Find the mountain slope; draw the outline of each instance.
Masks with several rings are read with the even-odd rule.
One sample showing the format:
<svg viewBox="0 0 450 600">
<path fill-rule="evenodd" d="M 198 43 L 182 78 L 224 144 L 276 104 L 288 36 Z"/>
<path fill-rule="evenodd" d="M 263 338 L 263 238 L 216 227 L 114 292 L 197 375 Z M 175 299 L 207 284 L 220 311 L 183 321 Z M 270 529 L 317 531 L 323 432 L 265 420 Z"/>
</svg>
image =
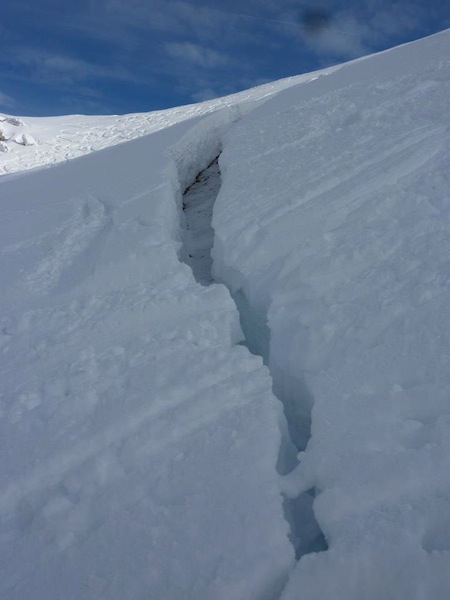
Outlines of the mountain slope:
<svg viewBox="0 0 450 600">
<path fill-rule="evenodd" d="M 450 35 L 445 33 L 343 67 L 340 71 L 301 87 L 292 88 L 255 111 L 226 136 L 221 162 L 225 177 L 214 211 L 215 246 L 213 254 L 216 278 L 225 281 L 251 314 L 268 323 L 270 344 L 260 352 L 266 355 L 278 397 L 284 401 L 293 440 L 304 450 L 309 414 L 312 409 L 311 437 L 297 472 L 297 493 L 312 488 L 316 492 L 315 514 L 329 544 L 329 551 L 302 558 L 283 597 L 294 600 L 302 589 L 308 599 L 448 598 L 450 594 L 450 484 L 446 474 L 450 472 L 450 141 L 448 117 L 450 113 Z M 253 321 L 244 330 L 249 337 L 258 338 Z"/>
<path fill-rule="evenodd" d="M 219 110 L 239 106 L 243 115 L 257 103 L 263 102 L 270 97 L 288 87 L 313 80 L 321 74 L 331 72 L 341 67 L 335 66 L 323 70 L 264 84 L 254 88 L 228 96 L 191 105 L 146 113 L 101 116 L 69 115 L 54 117 L 19 117 L 0 114 L 0 139 L 6 139 L 0 146 L 0 175 L 60 163 L 77 157 L 158 131 L 183 121 L 210 114 Z"/>
<path fill-rule="evenodd" d="M 183 154 L 197 137 L 205 143 L 191 159 L 201 161 L 218 142 L 210 132 L 223 130 L 235 113 L 225 112 L 206 120 L 177 125 L 148 137 L 46 170 L 2 180 L 2 378 L 3 396 L 1 430 L 2 478 L 2 563 L 8 567 L 1 580 L 2 598 L 149 598 L 247 597 L 269 593 L 294 560 L 283 515 L 276 469 L 281 409 L 271 392 L 271 380 L 261 361 L 236 344 L 242 339 L 236 310 L 224 286 L 200 287 L 177 257 L 179 216 L 175 198 L 190 165 L 179 163 L 179 174 L 164 152 L 168 147 Z"/>
<path fill-rule="evenodd" d="M 448 212 L 450 33 L 444 33 L 336 68 L 214 102 L 157 115 L 93 118 L 75 141 L 63 141 L 50 120 L 29 126 L 47 132 L 50 151 L 42 145 L 13 148 L 1 164 L 15 174 L 0 178 L 2 403 L 0 415 L 1 489 L 1 596 L 7 600 L 163 599 L 316 599 L 448 598 L 450 531 L 449 341 Z M 188 266 L 191 248 L 205 248 L 186 233 L 200 219 L 185 212 L 197 204 L 181 195 L 219 154 L 218 196 L 208 209 L 214 229 L 212 273 L 217 283 L 199 285 Z M 45 166 L 119 141 L 124 130 L 137 137 L 140 124 L 147 135 L 46 169 L 21 173 L 21 169 Z M 327 541 L 318 545 L 318 524 Z"/>
</svg>

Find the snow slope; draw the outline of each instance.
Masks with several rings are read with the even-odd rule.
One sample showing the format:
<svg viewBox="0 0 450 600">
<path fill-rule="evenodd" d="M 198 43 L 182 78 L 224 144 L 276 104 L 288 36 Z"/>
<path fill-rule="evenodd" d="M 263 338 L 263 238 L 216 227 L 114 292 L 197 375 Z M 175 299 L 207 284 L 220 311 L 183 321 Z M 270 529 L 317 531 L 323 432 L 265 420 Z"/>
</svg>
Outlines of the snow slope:
<svg viewBox="0 0 450 600">
<path fill-rule="evenodd" d="M 213 255 L 216 278 L 223 280 L 261 322 L 268 321 L 270 348 L 261 347 L 273 376 L 275 393 L 284 401 L 294 442 L 303 450 L 308 434 L 308 415 L 312 409 L 312 434 L 299 468 L 291 476 L 291 495 L 312 488 L 316 489 L 315 512 L 330 550 L 301 558 L 282 599 L 368 599 L 450 598 L 450 196 L 450 34 L 445 33 L 343 67 L 340 71 L 304 86 L 294 87 L 254 111 L 226 136 L 221 161 L 224 179 L 214 210 L 215 245 Z M 257 323 L 250 321 L 245 327 L 253 339 L 258 339 Z"/>
<path fill-rule="evenodd" d="M 70 115 L 54 117 L 20 117 L 0 114 L 0 139 L 5 139 L 0 145 L 0 176 L 5 174 L 62 162 L 108 147 L 152 133 L 186 120 L 207 115 L 223 108 L 240 106 L 240 110 L 245 113 L 256 103 L 261 102 L 284 89 L 296 84 L 310 81 L 321 75 L 335 71 L 339 66 L 334 67 L 265 84 L 252 89 L 224 97 L 196 104 L 158 111 L 122 115 L 100 116 Z"/>
<path fill-rule="evenodd" d="M 275 600 L 448 599 L 450 592 L 450 473 L 449 165 L 450 32 L 327 71 L 326 78 L 311 74 L 208 103 L 156 113 L 118 117 L 62 117 L 7 124 L 34 137 L 38 144 L 26 147 L 9 138 L 0 160 L 4 175 L 0 180 L 1 373 L 0 436 L 1 473 L 0 596 L 6 600 L 149 600 Z M 201 219 L 184 212 L 182 194 L 219 153 L 220 192 L 212 208 L 201 195 Z M 189 248 L 205 250 L 211 243 L 216 284 L 192 264 L 201 286 L 188 266 Z M 317 544 L 318 527 L 310 510 L 314 496 L 314 511 L 329 548 Z M 113 145 L 102 150 L 46 169 L 21 173 L 25 169 L 46 166 Z M 211 210 L 214 238 L 207 232 Z"/>
<path fill-rule="evenodd" d="M 281 408 L 271 391 L 271 380 L 262 361 L 237 344 L 242 338 L 235 307 L 223 285 L 204 287 L 196 284 L 189 268 L 179 262 L 177 193 L 192 169 L 216 153 L 217 137 L 236 115 L 228 109 L 206 119 L 180 124 L 132 142 L 54 168 L 1 181 L 2 239 L 2 414 L 0 439 L 2 463 L 1 597 L 6 599 L 223 598 L 271 597 L 293 561 L 275 467 L 279 450 Z M 173 159 L 164 151 L 170 147 Z"/>
</svg>

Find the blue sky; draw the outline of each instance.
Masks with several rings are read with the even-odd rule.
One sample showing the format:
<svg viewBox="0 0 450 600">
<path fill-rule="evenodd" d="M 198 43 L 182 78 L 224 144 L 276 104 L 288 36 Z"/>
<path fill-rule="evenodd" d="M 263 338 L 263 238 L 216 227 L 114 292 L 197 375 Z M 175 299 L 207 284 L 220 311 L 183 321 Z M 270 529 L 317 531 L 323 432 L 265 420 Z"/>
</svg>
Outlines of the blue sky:
<svg viewBox="0 0 450 600">
<path fill-rule="evenodd" d="M 231 93 L 268 81 L 313 70 L 397 45 L 450 27 L 450 9 L 444 0 L 246 0 L 71 0 L 7 0 L 0 9 L 0 111 L 25 115 L 43 115 L 77 113 L 119 113 L 145 111 L 185 104 Z"/>
</svg>

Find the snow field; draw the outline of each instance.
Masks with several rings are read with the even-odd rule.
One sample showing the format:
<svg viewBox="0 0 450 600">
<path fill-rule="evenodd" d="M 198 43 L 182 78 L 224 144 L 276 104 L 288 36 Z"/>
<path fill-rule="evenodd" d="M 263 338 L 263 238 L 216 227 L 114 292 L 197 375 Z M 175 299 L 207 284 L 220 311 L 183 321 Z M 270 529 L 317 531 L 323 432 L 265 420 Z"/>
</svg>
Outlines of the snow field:
<svg viewBox="0 0 450 600">
<path fill-rule="evenodd" d="M 8 600 L 109 600 L 188 599 L 447 600 L 450 594 L 449 268 L 449 31 L 412 44 L 318 73 L 271 84 L 217 101 L 155 113 L 117 117 L 60 117 L 7 124 L 18 133 L 31 133 L 39 143 L 33 147 L 5 141 L 8 153 L 0 153 L 0 168 L 6 173 L 60 162 L 152 131 L 150 135 L 44 170 L 0 178 L 0 353 L 0 451 L 2 458 L 0 477 L 0 596 Z M 189 219 L 183 210 L 183 192 L 219 153 L 222 184 L 213 212 L 213 276 L 228 286 L 236 305 L 224 285 L 199 286 L 185 260 Z M 284 405 L 287 422 L 271 385 Z"/>
<path fill-rule="evenodd" d="M 361 600 L 429 598 L 444 600 L 450 596 L 449 555 L 450 473 L 450 393 L 449 185 L 450 143 L 448 125 L 450 91 L 449 34 L 445 33 L 344 66 L 339 71 L 305 85 L 293 87 L 262 105 L 225 136 L 221 158 L 223 182 L 214 210 L 214 276 L 228 286 L 254 316 L 248 326 L 258 334 L 273 378 L 275 392 L 284 403 L 292 436 L 300 450 L 306 445 L 309 432 L 302 424 L 311 412 L 311 436 L 298 468 L 285 478 L 286 492 L 291 498 L 310 489 L 317 489 L 314 511 L 330 550 L 301 558 L 282 597 L 287 600 L 296 598 Z"/>
<path fill-rule="evenodd" d="M 254 104 L 262 102 L 271 96 L 296 83 L 305 82 L 315 78 L 322 72 L 331 72 L 341 67 L 335 66 L 320 71 L 287 78 L 274 82 L 270 82 L 242 92 L 196 104 L 146 113 L 101 116 L 69 115 L 54 117 L 18 117 L 0 114 L 0 132 L 4 131 L 6 141 L 2 143 L 0 135 L 0 176 L 25 170 L 64 162 L 95 151 L 144 136 L 169 127 L 177 123 L 214 113 L 223 109 L 235 109 L 239 106 L 243 113 L 253 108 Z"/>
<path fill-rule="evenodd" d="M 1 581 L 1 596 L 6 599 L 129 599 L 166 598 L 272 598 L 280 593 L 294 558 L 284 517 L 276 465 L 280 444 L 281 406 L 271 392 L 271 379 L 261 360 L 237 343 L 242 339 L 238 313 L 224 285 L 198 286 L 189 268 L 179 262 L 181 194 L 190 178 L 212 160 L 221 134 L 235 118 L 235 110 L 177 125 L 152 135 L 53 168 L 0 181 L 2 219 L 0 271 L 2 275 L 2 402 L 0 441 L 2 460 L 0 556 L 7 568 Z"/>
</svg>

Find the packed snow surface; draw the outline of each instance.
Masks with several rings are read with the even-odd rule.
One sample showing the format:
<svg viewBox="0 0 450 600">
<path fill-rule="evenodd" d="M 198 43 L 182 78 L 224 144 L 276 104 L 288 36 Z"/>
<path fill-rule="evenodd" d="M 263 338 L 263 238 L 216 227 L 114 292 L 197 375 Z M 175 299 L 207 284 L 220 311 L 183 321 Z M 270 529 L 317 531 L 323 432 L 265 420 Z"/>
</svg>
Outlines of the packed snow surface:
<svg viewBox="0 0 450 600">
<path fill-rule="evenodd" d="M 268 362 L 278 397 L 284 401 L 293 440 L 302 448 L 305 442 L 305 418 L 312 409 L 311 437 L 296 473 L 290 475 L 290 493 L 316 488 L 315 514 L 330 549 L 303 557 L 294 571 L 282 598 L 366 600 L 426 598 L 436 600 L 450 598 L 450 137 L 450 37 L 448 32 L 347 66 L 333 75 L 291 89 L 257 109 L 225 136 L 221 165 L 225 177 L 214 211 L 215 247 L 213 253 L 216 278 L 222 280 L 268 323 L 270 338 Z"/>
<path fill-rule="evenodd" d="M 288 78 L 275 82 L 263 84 L 255 88 L 228 96 L 196 104 L 146 113 L 100 116 L 72 115 L 52 117 L 22 117 L 0 114 L 0 175 L 59 163 L 169 127 L 176 123 L 212 113 L 223 108 L 240 106 L 243 113 L 249 110 L 256 103 L 263 102 L 272 95 L 295 84 L 309 81 L 325 73 L 330 73 L 341 67 L 335 66 L 320 71 Z M 34 148 L 27 147 L 35 144 Z"/>
<path fill-rule="evenodd" d="M 142 115 L 32 119 L 0 116 L 0 168 L 6 175 L 0 179 L 1 372 L 0 437 L 0 598 L 7 600 L 250 600 L 389 600 L 447 600 L 450 596 L 450 132 L 450 32 L 444 33 L 318 74 L 309 74 L 208 103 Z"/>
<path fill-rule="evenodd" d="M 281 406 L 271 393 L 271 379 L 263 363 L 238 344 L 242 338 L 236 309 L 224 285 L 199 286 L 189 268 L 178 261 L 178 196 L 190 176 L 191 160 L 209 162 L 209 152 L 216 153 L 216 137 L 233 115 L 226 111 L 203 120 L 176 125 L 148 137 L 37 173 L 5 179 L 1 184 L 3 218 L 2 223 L 2 428 L 0 437 L 3 473 L 0 506 L 2 517 L 2 598 L 118 598 L 242 598 L 272 596 L 294 560 L 282 507 L 276 466 L 280 437 Z M 196 143 L 198 151 L 182 161 Z"/>
</svg>

